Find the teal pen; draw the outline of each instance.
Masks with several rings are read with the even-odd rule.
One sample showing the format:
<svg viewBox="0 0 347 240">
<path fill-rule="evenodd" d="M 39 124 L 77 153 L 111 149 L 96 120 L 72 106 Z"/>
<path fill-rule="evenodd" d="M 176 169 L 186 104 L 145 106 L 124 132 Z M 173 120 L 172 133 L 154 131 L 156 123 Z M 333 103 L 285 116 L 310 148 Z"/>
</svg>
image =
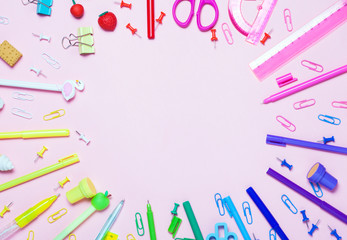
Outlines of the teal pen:
<svg viewBox="0 0 347 240">
<path fill-rule="evenodd" d="M 156 235 L 154 221 L 153 214 L 150 203 L 149 202 L 148 200 L 147 207 L 147 214 L 148 224 L 150 236 L 150 240 L 156 240 Z"/>
</svg>

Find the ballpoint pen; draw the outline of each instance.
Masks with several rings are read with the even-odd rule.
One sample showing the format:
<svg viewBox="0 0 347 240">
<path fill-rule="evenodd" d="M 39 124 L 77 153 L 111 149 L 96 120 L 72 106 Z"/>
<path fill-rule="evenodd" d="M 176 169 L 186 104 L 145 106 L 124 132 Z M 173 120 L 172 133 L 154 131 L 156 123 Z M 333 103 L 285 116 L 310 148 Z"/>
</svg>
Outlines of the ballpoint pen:
<svg viewBox="0 0 347 240">
<path fill-rule="evenodd" d="M 149 230 L 150 236 L 150 240 L 156 240 L 156 234 L 154 222 L 153 214 L 150 203 L 149 202 L 148 200 L 147 205 L 147 215 Z"/>
<path fill-rule="evenodd" d="M 10 223 L 1 229 L 0 230 L 0 240 L 4 240 L 10 238 L 14 233 L 23 228 L 35 219 L 52 205 L 59 196 L 61 194 L 57 194 L 40 202 L 17 217 Z"/>
</svg>

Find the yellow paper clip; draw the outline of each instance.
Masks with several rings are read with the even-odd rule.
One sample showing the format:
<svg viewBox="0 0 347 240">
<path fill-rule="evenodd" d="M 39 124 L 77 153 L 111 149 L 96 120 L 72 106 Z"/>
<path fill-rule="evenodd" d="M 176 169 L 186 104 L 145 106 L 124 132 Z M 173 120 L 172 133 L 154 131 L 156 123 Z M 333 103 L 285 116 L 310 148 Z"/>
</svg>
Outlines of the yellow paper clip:
<svg viewBox="0 0 347 240">
<path fill-rule="evenodd" d="M 77 239 L 76 235 L 72 233 L 71 235 L 70 233 L 68 240 L 77 240 Z M 73 238 L 72 239 L 72 237 L 73 237 Z"/>
<path fill-rule="evenodd" d="M 49 223 L 53 223 L 59 219 L 67 213 L 67 209 L 65 208 L 63 208 L 61 209 L 55 213 L 49 216 L 47 219 Z M 62 212 L 64 213 L 61 213 Z"/>
<path fill-rule="evenodd" d="M 28 234 L 28 236 L 27 240 L 34 240 L 34 231 L 32 230 L 30 230 Z M 32 236 L 32 238 L 29 237 Z M 32 234 L 31 235 L 31 233 L 32 233 Z"/>
<path fill-rule="evenodd" d="M 127 240 L 136 240 L 135 237 L 131 234 L 129 234 L 125 237 L 127 237 Z M 130 236 L 133 238 L 129 239 L 129 237 Z"/>
<path fill-rule="evenodd" d="M 43 116 L 43 119 L 46 121 L 61 117 L 65 115 L 65 111 L 64 109 L 61 109 L 54 111 L 48 114 Z"/>
</svg>

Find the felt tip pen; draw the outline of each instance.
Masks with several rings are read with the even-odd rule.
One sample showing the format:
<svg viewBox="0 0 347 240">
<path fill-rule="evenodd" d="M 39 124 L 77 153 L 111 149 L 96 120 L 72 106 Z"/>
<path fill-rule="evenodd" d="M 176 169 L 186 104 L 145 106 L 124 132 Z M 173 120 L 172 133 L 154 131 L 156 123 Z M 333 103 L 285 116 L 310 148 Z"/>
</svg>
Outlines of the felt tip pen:
<svg viewBox="0 0 347 240">
<path fill-rule="evenodd" d="M 156 234 L 154 222 L 153 214 L 150 203 L 149 202 L 148 200 L 147 205 L 147 215 L 149 230 L 150 236 L 150 240 L 156 240 Z"/>
<path fill-rule="evenodd" d="M 12 222 L 1 229 L 0 230 L 0 240 L 3 240 L 8 239 L 15 233 L 19 230 L 23 228 L 35 219 L 52 205 L 59 196 L 61 194 L 57 194 L 42 201 L 37 204 L 23 213 L 17 217 Z"/>
<path fill-rule="evenodd" d="M 67 129 L 52 129 L 48 130 L 32 130 L 28 131 L 8 132 L 0 132 L 0 139 L 12 139 L 21 138 L 25 139 L 34 138 L 39 138 L 58 137 L 65 137 L 69 136 L 69 130 Z"/>
</svg>

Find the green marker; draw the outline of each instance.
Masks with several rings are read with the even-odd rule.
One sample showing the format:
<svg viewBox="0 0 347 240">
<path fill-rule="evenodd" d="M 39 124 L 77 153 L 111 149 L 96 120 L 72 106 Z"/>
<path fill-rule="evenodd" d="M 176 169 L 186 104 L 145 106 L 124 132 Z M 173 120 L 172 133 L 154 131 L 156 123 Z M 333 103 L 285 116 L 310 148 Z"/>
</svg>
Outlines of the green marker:
<svg viewBox="0 0 347 240">
<path fill-rule="evenodd" d="M 148 200 L 147 207 L 147 214 L 149 230 L 150 236 L 150 240 L 156 240 L 156 235 L 154 222 L 153 213 L 151 209 L 151 206 Z"/>
<path fill-rule="evenodd" d="M 198 223 L 196 219 L 193 211 L 189 201 L 187 201 L 183 203 L 183 206 L 190 224 L 191 227 L 196 240 L 204 240 L 204 238 L 199 227 Z"/>
</svg>

